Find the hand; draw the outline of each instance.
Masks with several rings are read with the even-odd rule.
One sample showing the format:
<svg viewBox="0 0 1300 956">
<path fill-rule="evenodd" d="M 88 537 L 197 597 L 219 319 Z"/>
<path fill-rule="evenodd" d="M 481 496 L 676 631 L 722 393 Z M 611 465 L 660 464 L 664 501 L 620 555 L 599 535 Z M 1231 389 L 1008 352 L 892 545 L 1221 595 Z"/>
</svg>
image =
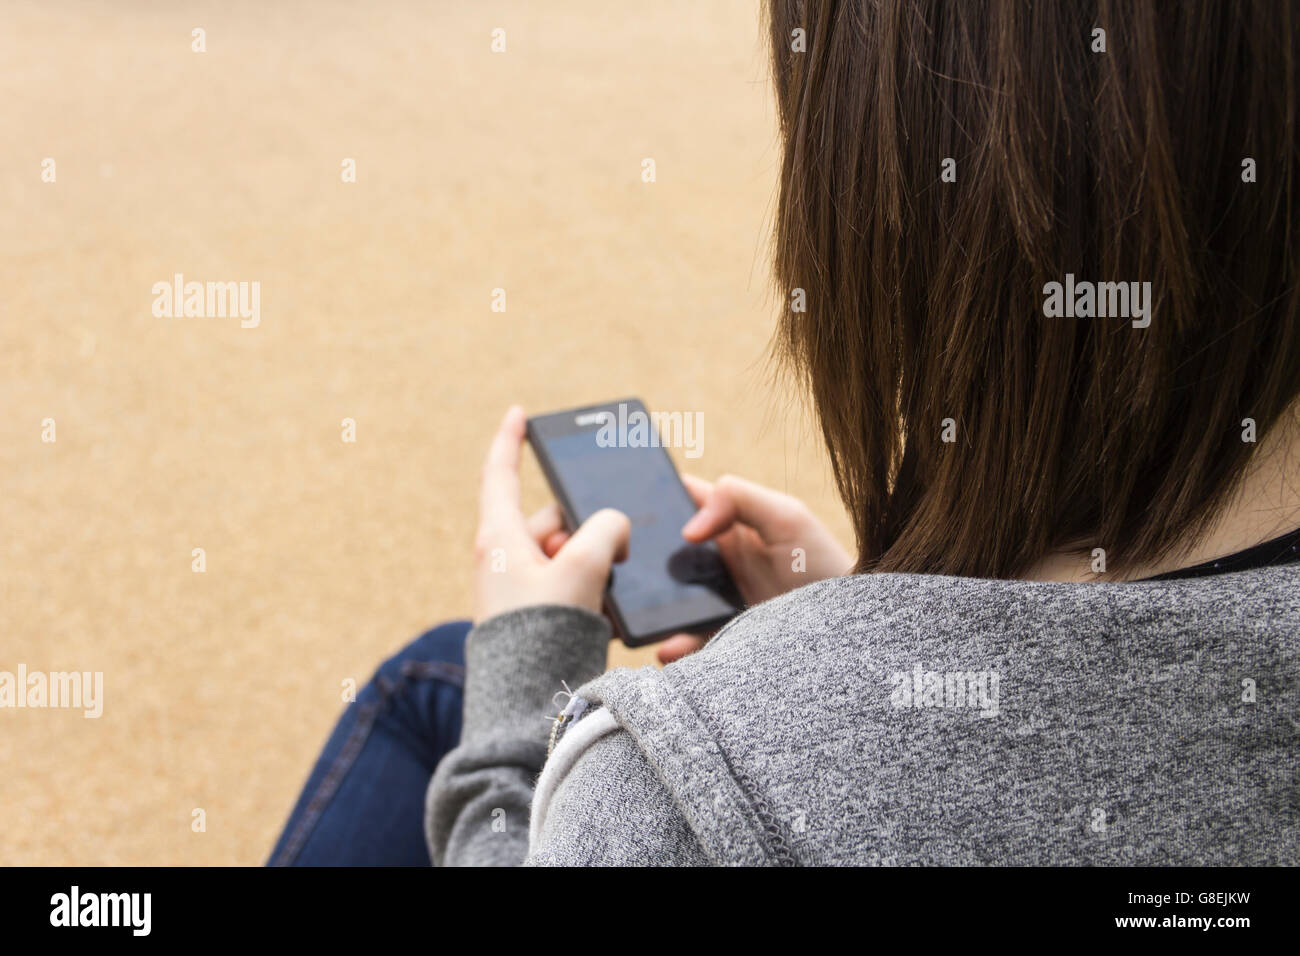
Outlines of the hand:
<svg viewBox="0 0 1300 956">
<path fill-rule="evenodd" d="M 631 526 L 626 515 L 607 508 L 594 514 L 571 535 L 565 534 L 559 509 L 552 504 L 526 521 L 520 508 L 518 469 L 521 448 L 525 433 L 525 417 L 522 408 L 514 406 L 507 411 L 489 449 L 482 476 L 480 523 L 475 542 L 475 623 L 513 609 L 542 604 L 568 604 L 601 613 L 604 591 L 614 562 L 624 560 Z"/>
<path fill-rule="evenodd" d="M 850 574 L 855 562 L 801 500 L 734 476 L 725 476 L 713 484 L 686 474 L 683 479 L 699 510 L 682 529 L 683 538 L 691 542 L 714 540 L 746 603 L 755 604 L 814 581 Z M 690 635 L 676 635 L 659 644 L 658 657 L 665 664 L 701 648 L 706 639 Z M 801 562 L 796 548 L 802 552 Z"/>
</svg>

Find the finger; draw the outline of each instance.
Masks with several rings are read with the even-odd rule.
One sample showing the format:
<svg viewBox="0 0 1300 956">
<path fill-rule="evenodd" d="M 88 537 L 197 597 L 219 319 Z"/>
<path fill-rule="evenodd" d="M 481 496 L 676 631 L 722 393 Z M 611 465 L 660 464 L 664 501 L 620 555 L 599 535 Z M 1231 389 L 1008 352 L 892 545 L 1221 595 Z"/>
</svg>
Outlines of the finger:
<svg viewBox="0 0 1300 956">
<path fill-rule="evenodd" d="M 550 535 L 541 542 L 541 547 L 543 552 L 548 559 L 554 558 L 564 545 L 570 539 L 570 534 L 566 531 L 561 530 Z"/>
<path fill-rule="evenodd" d="M 682 480 L 697 508 L 704 506 L 713 487 L 712 483 L 689 474 L 681 474 Z"/>
<path fill-rule="evenodd" d="M 716 482 L 703 507 L 683 528 L 682 533 L 687 540 L 698 542 L 715 537 L 739 522 L 753 528 L 765 542 L 779 541 L 790 532 L 797 517 L 798 503 L 782 493 L 734 476 L 725 476 Z"/>
<path fill-rule="evenodd" d="M 528 518 L 527 525 L 530 536 L 540 545 L 552 535 L 564 529 L 564 518 L 562 512 L 557 503 L 553 502 L 540 509 Z"/>
<path fill-rule="evenodd" d="M 605 508 L 593 515 L 574 532 L 559 553 L 557 559 L 593 572 L 603 569 L 607 575 L 612 564 L 625 559 L 630 533 L 630 522 L 626 515 L 613 509 Z"/>
<path fill-rule="evenodd" d="M 701 519 L 701 511 L 706 508 L 713 493 L 714 484 L 690 474 L 681 474 L 683 483 L 697 508 L 697 513 L 683 526 L 682 533 L 687 540 L 694 542 L 704 541 L 716 536 L 726 530 L 726 526 L 720 526 L 718 522 L 719 514 L 709 514 Z"/>
<path fill-rule="evenodd" d="M 668 638 L 659 644 L 656 650 L 657 657 L 661 664 L 667 665 L 699 650 L 707 643 L 706 639 L 692 635 L 684 634 L 679 634 Z"/>
<path fill-rule="evenodd" d="M 716 537 L 730 528 L 737 519 L 737 512 L 734 501 L 715 487 L 710 491 L 698 510 L 682 528 L 681 533 L 686 540 L 697 543 Z"/>
<path fill-rule="evenodd" d="M 520 507 L 518 470 L 521 448 L 525 432 L 525 416 L 522 407 L 512 406 L 505 414 L 491 444 L 484 464 L 480 500 L 480 530 L 489 530 L 502 539 L 521 538 L 531 539 Z"/>
</svg>

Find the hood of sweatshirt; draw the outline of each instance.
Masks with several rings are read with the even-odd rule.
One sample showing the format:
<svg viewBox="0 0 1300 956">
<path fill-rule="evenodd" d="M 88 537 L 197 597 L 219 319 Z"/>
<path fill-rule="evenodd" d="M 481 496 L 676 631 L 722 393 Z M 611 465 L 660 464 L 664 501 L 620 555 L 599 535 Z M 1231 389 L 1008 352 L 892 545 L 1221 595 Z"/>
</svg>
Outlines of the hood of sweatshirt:
<svg viewBox="0 0 1300 956">
<path fill-rule="evenodd" d="M 863 575 L 820 582 L 756 607 L 734 620 L 702 651 L 664 669 L 616 670 L 587 683 L 579 693 L 589 704 L 603 706 L 643 753 L 712 861 L 739 864 L 1295 864 L 1300 862 L 1300 668 L 1300 564 L 1177 581 L 1080 584 L 999 581 L 912 575 Z"/>
</svg>

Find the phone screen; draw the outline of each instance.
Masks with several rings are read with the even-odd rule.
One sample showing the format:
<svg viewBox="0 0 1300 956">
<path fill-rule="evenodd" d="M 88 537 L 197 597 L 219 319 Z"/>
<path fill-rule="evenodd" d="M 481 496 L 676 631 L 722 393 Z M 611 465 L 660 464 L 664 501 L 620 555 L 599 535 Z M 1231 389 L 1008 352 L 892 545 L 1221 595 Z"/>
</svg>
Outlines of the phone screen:
<svg viewBox="0 0 1300 956">
<path fill-rule="evenodd" d="M 600 406 L 533 419 L 529 432 L 547 475 L 571 522 L 580 523 L 602 508 L 612 507 L 626 514 L 631 524 L 628 560 L 613 567 L 609 599 L 630 643 L 719 622 L 735 614 L 742 602 L 714 544 L 693 545 L 681 538 L 681 528 L 697 510 L 664 448 L 652 446 L 629 447 L 601 445 L 599 422 L 583 427 L 575 424 L 608 407 Z"/>
</svg>

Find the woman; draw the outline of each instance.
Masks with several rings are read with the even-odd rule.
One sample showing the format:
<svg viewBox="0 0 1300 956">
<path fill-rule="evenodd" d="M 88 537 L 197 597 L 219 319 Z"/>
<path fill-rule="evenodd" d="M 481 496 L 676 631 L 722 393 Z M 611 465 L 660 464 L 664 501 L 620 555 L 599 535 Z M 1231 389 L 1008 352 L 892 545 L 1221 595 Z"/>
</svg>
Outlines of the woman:
<svg viewBox="0 0 1300 956">
<path fill-rule="evenodd" d="M 602 672 L 610 628 L 598 611 L 610 567 L 627 543 L 627 519 L 602 511 L 567 538 L 554 507 L 526 520 L 519 509 L 517 472 L 524 413 L 511 408 L 493 440 L 483 475 L 474 621 L 433 630 L 384 667 L 341 721 L 272 857 L 278 863 L 703 864 L 707 863 L 1300 864 L 1296 723 L 1300 600 L 1300 359 L 1296 12 L 1284 2 L 1058 5 L 772 1 L 768 12 L 784 152 L 776 228 L 776 279 L 792 306 L 780 321 L 780 353 L 811 394 L 856 538 L 855 560 L 794 499 L 735 478 L 690 484 L 701 510 L 682 532 L 689 541 L 717 540 L 751 607 L 699 651 L 687 636 L 664 642 L 665 670 Z M 790 572 L 792 548 L 807 552 L 807 573 Z M 428 856 L 419 824 L 426 783 Z M 507 554 L 505 573 L 490 570 L 496 548 Z"/>
</svg>

